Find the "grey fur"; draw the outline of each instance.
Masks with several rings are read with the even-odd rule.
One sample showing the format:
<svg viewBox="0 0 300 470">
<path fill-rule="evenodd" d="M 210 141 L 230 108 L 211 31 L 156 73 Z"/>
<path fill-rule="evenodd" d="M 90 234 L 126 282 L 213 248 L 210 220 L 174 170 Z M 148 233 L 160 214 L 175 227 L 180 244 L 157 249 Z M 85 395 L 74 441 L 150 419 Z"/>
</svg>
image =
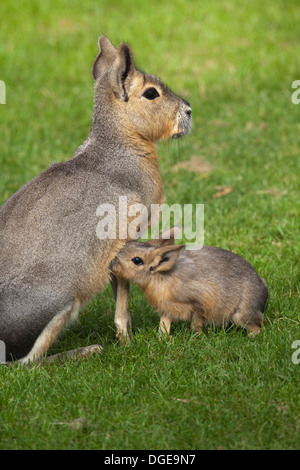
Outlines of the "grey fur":
<svg viewBox="0 0 300 470">
<path fill-rule="evenodd" d="M 99 240 L 96 235 L 97 218 L 96 211 L 99 204 L 107 203 L 115 205 L 117 212 L 120 195 L 128 197 L 128 204 L 141 203 L 150 208 L 150 204 L 163 202 L 163 186 L 159 171 L 154 142 L 178 133 L 183 134 L 189 132 L 191 119 L 188 104 L 168 90 L 157 78 L 135 70 L 131 50 L 127 44 L 121 44 L 116 50 L 107 38 L 102 36 L 99 41 L 99 53 L 92 68 L 96 81 L 93 126 L 88 138 L 77 150 L 71 159 L 62 163 L 55 163 L 16 192 L 0 209 L 0 340 L 5 341 L 7 358 L 25 358 L 47 325 L 51 325 L 51 333 L 43 347 L 34 351 L 37 356 L 43 354 L 67 320 L 75 315 L 78 303 L 81 308 L 102 289 L 109 279 L 108 268 L 110 262 L 124 245 L 126 240 Z M 154 83 L 164 90 L 164 95 L 153 104 L 140 97 L 144 88 Z M 167 123 L 172 125 L 174 130 L 167 136 L 163 128 Z M 151 126 L 151 122 L 156 124 L 155 133 Z M 58 317 L 62 311 L 65 318 Z"/>
</svg>

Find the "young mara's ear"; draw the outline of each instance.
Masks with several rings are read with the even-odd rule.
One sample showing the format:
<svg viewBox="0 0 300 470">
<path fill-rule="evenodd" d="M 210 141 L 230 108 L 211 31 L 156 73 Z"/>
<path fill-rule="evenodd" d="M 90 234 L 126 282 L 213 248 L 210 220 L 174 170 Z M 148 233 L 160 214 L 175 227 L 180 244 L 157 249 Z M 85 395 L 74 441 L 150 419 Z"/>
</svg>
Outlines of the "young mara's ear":
<svg viewBox="0 0 300 470">
<path fill-rule="evenodd" d="M 132 53 L 130 47 L 126 44 L 120 44 L 116 52 L 116 57 L 111 69 L 110 76 L 110 83 L 112 87 L 113 91 L 117 98 L 123 101 L 128 101 L 128 95 L 126 89 L 125 84 L 128 79 L 132 78 L 135 72 L 135 68 Z"/>
<path fill-rule="evenodd" d="M 174 245 L 175 241 L 175 239 L 180 237 L 182 230 L 178 227 L 172 227 L 171 229 L 166 231 L 161 234 L 156 238 L 151 241 L 151 245 L 152 244 L 160 246 L 169 245 Z"/>
<path fill-rule="evenodd" d="M 93 65 L 92 70 L 92 74 L 95 80 L 105 72 L 113 63 L 115 59 L 116 55 L 116 49 L 108 39 L 106 36 L 101 36 L 98 41 L 99 47 L 99 53 L 96 58 Z"/>
<path fill-rule="evenodd" d="M 153 260 L 150 266 L 150 272 L 160 272 L 167 271 L 171 270 L 174 266 L 182 249 L 186 246 L 184 245 L 171 245 L 158 248 L 153 251 Z"/>
</svg>

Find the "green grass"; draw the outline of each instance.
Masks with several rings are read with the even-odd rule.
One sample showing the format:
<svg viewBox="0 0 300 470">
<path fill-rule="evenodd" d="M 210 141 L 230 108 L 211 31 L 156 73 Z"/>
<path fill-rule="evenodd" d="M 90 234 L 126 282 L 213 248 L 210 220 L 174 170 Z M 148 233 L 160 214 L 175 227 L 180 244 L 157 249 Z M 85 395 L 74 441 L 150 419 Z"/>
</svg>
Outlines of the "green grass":
<svg viewBox="0 0 300 470">
<path fill-rule="evenodd" d="M 51 162 L 70 158 L 78 145 L 85 139 L 91 126 L 93 99 L 93 82 L 90 71 L 96 53 L 98 35 L 105 34 L 116 44 L 124 40 L 131 43 L 139 68 L 157 75 L 175 91 L 190 101 L 193 109 L 193 126 L 191 134 L 178 142 L 167 142 L 159 144 L 160 166 L 168 203 L 205 203 L 205 243 L 229 249 L 248 259 L 268 282 L 270 294 L 265 316 L 266 324 L 260 336 L 251 342 L 242 330 L 207 331 L 195 340 L 184 322 L 172 326 L 172 340 L 157 341 L 158 318 L 138 289 L 133 286 L 130 299 L 134 336 L 130 346 L 116 343 L 113 319 L 114 303 L 109 287 L 88 304 L 77 324 L 70 328 L 51 349 L 51 354 L 97 342 L 104 345 L 103 353 L 89 358 L 31 368 L 21 366 L 0 368 L 0 449 L 295 449 L 299 447 L 299 365 L 292 363 L 292 343 L 299 338 L 300 164 L 299 153 L 300 107 L 291 103 L 291 83 L 300 77 L 299 6 L 297 1 L 210 1 L 152 0 L 151 7 L 144 1 L 73 1 L 71 10 L 68 2 L 57 0 L 50 2 L 2 0 L 0 7 L 0 79 L 6 82 L 6 105 L 0 105 L 1 132 L 0 155 L 0 200 L 1 204 L 23 184 L 48 167 Z M 200 157 L 214 165 L 212 172 L 171 171 L 179 161 L 187 161 L 192 156 Z M 227 196 L 216 198 L 218 187 L 233 187 Z"/>
</svg>

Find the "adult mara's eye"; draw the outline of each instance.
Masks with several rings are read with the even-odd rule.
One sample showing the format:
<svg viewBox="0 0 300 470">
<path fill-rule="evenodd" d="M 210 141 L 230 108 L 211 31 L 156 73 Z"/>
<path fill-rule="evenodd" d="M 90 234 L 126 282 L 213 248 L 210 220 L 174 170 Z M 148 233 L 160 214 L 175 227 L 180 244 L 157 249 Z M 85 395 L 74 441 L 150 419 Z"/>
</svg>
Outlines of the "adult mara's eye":
<svg viewBox="0 0 300 470">
<path fill-rule="evenodd" d="M 149 88 L 144 92 L 142 96 L 149 100 L 153 100 L 158 97 L 160 96 L 157 90 L 153 87 Z"/>
<path fill-rule="evenodd" d="M 138 265 L 142 265 L 144 264 L 142 259 L 140 257 L 136 257 L 132 259 L 132 261 L 135 265 L 140 266 Z"/>
</svg>

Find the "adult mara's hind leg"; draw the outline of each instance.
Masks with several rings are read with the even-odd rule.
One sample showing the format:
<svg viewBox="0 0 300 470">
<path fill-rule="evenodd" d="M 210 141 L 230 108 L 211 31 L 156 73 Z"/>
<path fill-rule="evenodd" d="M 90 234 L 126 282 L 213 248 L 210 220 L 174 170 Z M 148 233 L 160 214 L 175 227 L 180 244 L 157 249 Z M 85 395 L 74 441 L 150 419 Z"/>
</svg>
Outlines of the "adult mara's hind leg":
<svg viewBox="0 0 300 470">
<path fill-rule="evenodd" d="M 58 335 L 68 322 L 75 320 L 79 312 L 80 308 L 80 301 L 76 300 L 70 304 L 57 314 L 53 317 L 43 330 L 36 340 L 32 348 L 28 354 L 24 357 L 18 360 L 24 364 L 34 361 L 39 361 L 47 351 Z"/>
</svg>

